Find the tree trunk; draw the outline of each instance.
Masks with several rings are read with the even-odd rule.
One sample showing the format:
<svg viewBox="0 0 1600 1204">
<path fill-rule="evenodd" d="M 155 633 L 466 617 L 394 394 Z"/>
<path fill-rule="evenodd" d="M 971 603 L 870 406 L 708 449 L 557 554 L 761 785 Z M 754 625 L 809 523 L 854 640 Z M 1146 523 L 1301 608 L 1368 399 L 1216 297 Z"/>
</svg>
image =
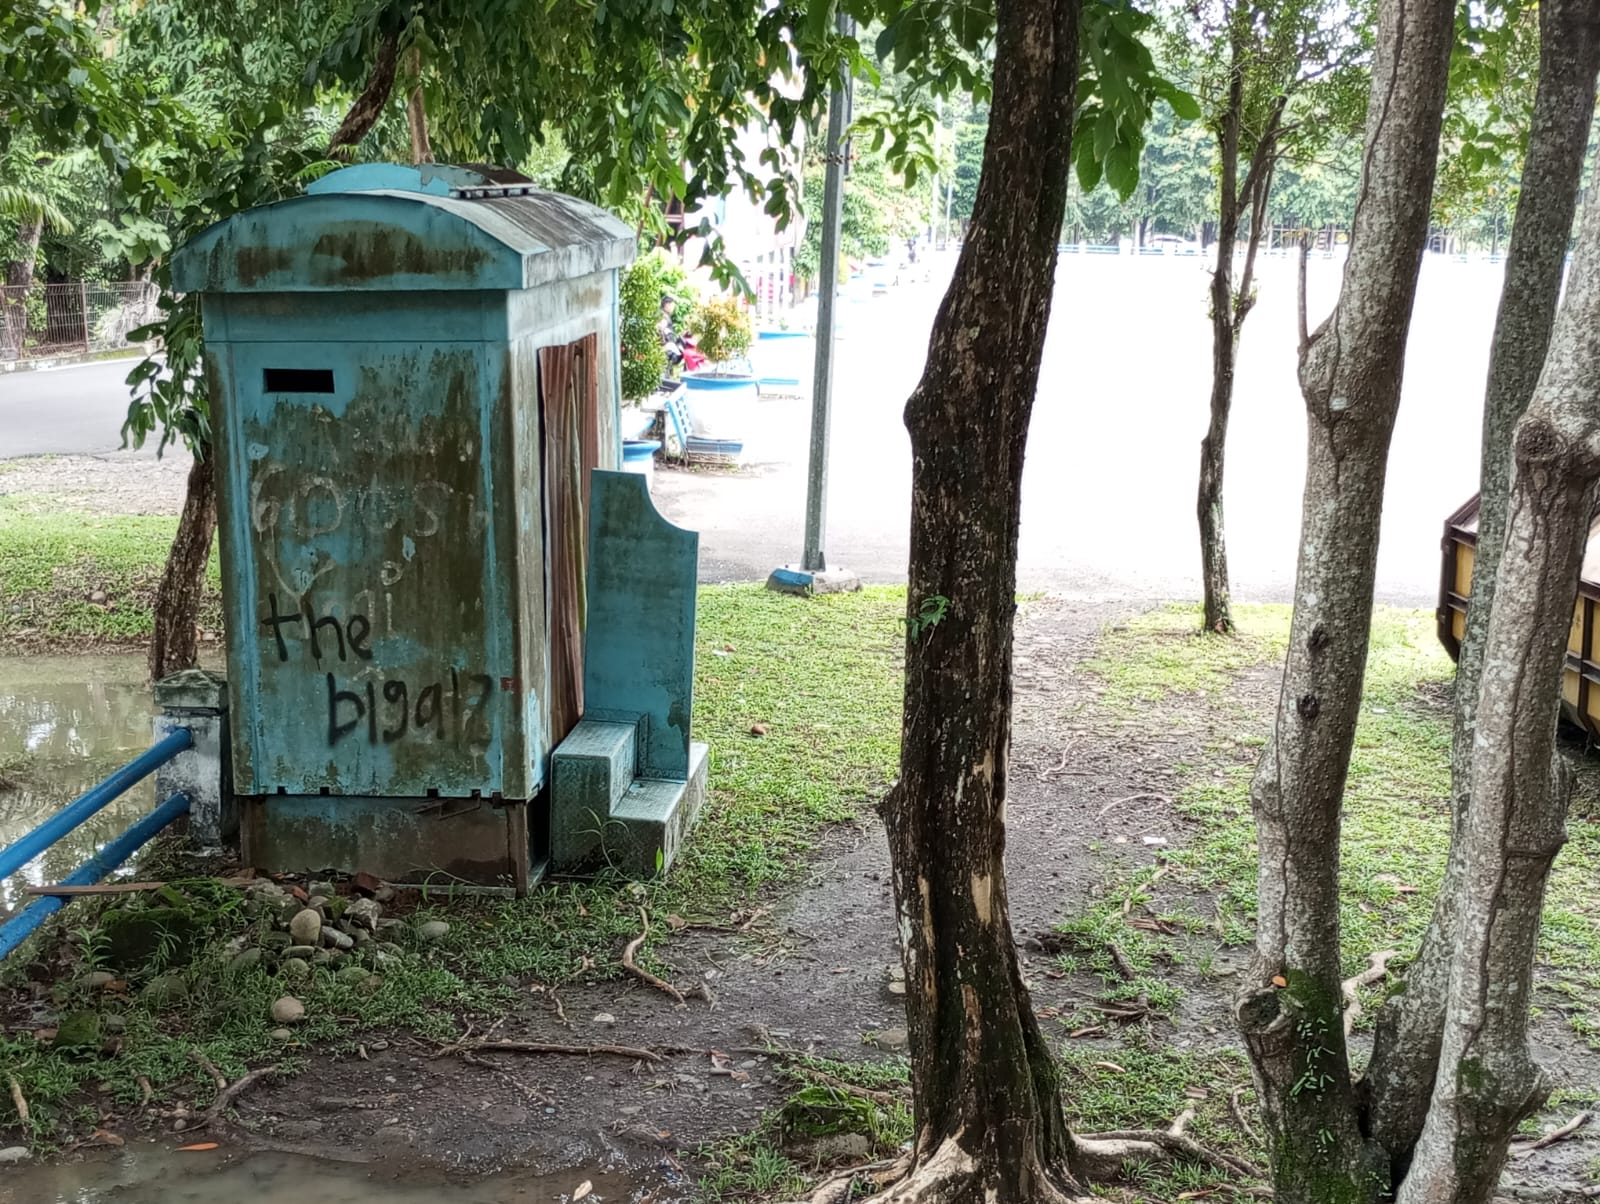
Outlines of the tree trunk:
<svg viewBox="0 0 1600 1204">
<path fill-rule="evenodd" d="M 328 158 L 348 162 L 355 147 L 376 124 L 391 96 L 395 80 L 400 30 L 396 28 L 382 33 L 376 48 L 373 63 L 363 90 L 356 98 L 329 143 Z"/>
<path fill-rule="evenodd" d="M 1301 347 L 1299 376 L 1308 412 L 1307 470 L 1294 613 L 1275 726 L 1251 786 L 1260 855 L 1256 955 L 1235 1008 L 1260 1095 L 1278 1204 L 1345 1204 L 1374 1199 L 1384 1179 L 1359 1127 L 1342 1019 L 1339 881 L 1340 810 L 1364 678 L 1387 455 L 1400 395 L 1405 345 L 1428 224 L 1454 19 L 1454 0 L 1381 0 L 1361 176 L 1341 294 L 1333 314 Z"/>
<path fill-rule="evenodd" d="M 1432 920 L 1402 992 L 1379 1015 L 1373 1056 L 1364 1086 L 1370 1097 L 1370 1131 L 1391 1156 L 1397 1182 L 1423 1129 L 1442 1038 L 1453 929 L 1464 852 L 1461 846 L 1471 794 L 1473 736 L 1479 699 L 1479 672 L 1493 603 L 1508 511 L 1511 433 L 1533 393 L 1549 344 L 1595 100 L 1596 75 L 1600 68 L 1600 21 L 1591 0 L 1547 0 L 1538 7 L 1541 26 L 1540 67 L 1532 121 L 1496 326 L 1492 340 L 1483 424 L 1479 526 L 1471 594 L 1457 670 L 1452 765 L 1452 847 Z"/>
<path fill-rule="evenodd" d="M 1011 667 L 1021 470 L 1056 273 L 1056 249 L 1065 207 L 1077 66 L 1078 0 L 1004 0 L 998 5 L 993 104 L 972 223 L 931 334 L 925 371 L 904 413 L 914 452 L 903 734 L 899 781 L 884 804 L 901 938 L 917 1120 L 912 1172 L 885 1199 L 1032 1204 L 1060 1199 L 1075 1190 L 1072 1143 L 1063 1119 L 1056 1068 L 1022 982 L 1010 925 L 1004 864 L 1004 813 L 1012 704 Z"/>
<path fill-rule="evenodd" d="M 18 222 L 17 242 L 19 247 L 18 257 L 7 263 L 4 283 L 9 288 L 29 289 L 33 285 L 38 250 L 42 237 L 44 221 L 42 215 L 31 219 L 23 219 Z"/>
<path fill-rule="evenodd" d="M 1230 414 L 1238 343 L 1234 321 L 1233 258 L 1237 242 L 1239 213 L 1238 178 L 1240 127 L 1243 112 L 1245 65 L 1237 12 L 1230 24 L 1230 55 L 1227 103 L 1218 126 L 1220 166 L 1218 240 L 1210 292 L 1213 335 L 1213 375 L 1207 432 L 1202 441 L 1197 499 L 1202 568 L 1204 629 L 1217 634 L 1231 634 L 1235 628 L 1231 610 L 1222 503 L 1225 443 Z"/>
<path fill-rule="evenodd" d="M 1547 1097 L 1546 1078 L 1534 1062 L 1526 1032 L 1548 871 L 1564 840 L 1570 776 L 1554 752 L 1557 709 L 1573 608 L 1600 472 L 1600 180 L 1591 183 L 1577 255 L 1531 406 L 1517 427 L 1499 583 L 1483 647 L 1480 700 L 1475 715 L 1470 804 L 1458 842 L 1462 851 L 1442 1049 L 1427 1119 L 1397 1204 L 1486 1204 L 1494 1196 L 1513 1130 Z"/>
<path fill-rule="evenodd" d="M 197 451 L 188 476 L 186 500 L 156 595 L 152 639 L 147 660 L 151 681 L 198 664 L 197 623 L 204 587 L 204 578 L 216 525 L 215 484 L 211 448 L 203 456 Z"/>
<path fill-rule="evenodd" d="M 410 70 L 414 83 L 407 100 L 407 116 L 413 164 L 433 163 L 434 159 L 429 135 L 421 76 L 421 56 L 419 48 L 413 46 L 408 57 Z"/>
</svg>

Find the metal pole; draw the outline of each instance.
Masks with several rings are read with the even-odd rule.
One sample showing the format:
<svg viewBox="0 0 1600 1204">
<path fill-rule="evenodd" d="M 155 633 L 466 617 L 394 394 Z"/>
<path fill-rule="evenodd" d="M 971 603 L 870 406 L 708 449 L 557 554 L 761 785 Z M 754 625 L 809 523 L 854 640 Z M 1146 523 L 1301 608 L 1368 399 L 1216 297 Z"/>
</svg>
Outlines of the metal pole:
<svg viewBox="0 0 1600 1204">
<path fill-rule="evenodd" d="M 802 570 L 821 573 L 827 568 L 824 550 L 825 518 L 833 356 L 834 319 L 843 200 L 844 169 L 848 154 L 848 142 L 845 136 L 852 99 L 852 81 L 847 71 L 833 86 L 829 107 L 825 158 L 826 166 L 821 236 L 820 291 L 818 302 L 806 516 Z M 847 37 L 855 34 L 855 20 L 842 12 L 838 16 L 838 31 Z"/>
</svg>

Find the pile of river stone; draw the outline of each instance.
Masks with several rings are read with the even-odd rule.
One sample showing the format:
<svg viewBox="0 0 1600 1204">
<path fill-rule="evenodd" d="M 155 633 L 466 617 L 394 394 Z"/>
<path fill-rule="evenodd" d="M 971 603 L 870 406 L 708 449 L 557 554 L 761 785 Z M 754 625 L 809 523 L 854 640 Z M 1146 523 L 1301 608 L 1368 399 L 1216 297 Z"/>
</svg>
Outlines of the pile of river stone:
<svg viewBox="0 0 1600 1204">
<path fill-rule="evenodd" d="M 250 944 L 251 937 L 236 938 L 230 969 L 239 970 L 261 965 L 274 970 L 288 983 L 309 978 L 317 965 L 330 968 L 338 982 L 367 994 L 382 986 L 382 970 L 404 955 L 397 938 L 410 937 L 426 942 L 437 941 L 449 931 L 449 924 L 434 919 L 413 927 L 400 919 L 383 917 L 383 904 L 394 899 L 394 888 L 381 883 L 371 896 L 348 899 L 339 895 L 332 882 L 311 881 L 305 889 L 306 899 L 265 877 L 246 888 L 246 907 L 253 915 L 270 917 L 273 924 Z M 280 1025 L 290 1025 L 305 1019 L 306 1007 L 290 993 L 271 1004 L 271 1020 Z M 289 1031 L 281 1028 L 276 1034 L 287 1039 Z"/>
</svg>

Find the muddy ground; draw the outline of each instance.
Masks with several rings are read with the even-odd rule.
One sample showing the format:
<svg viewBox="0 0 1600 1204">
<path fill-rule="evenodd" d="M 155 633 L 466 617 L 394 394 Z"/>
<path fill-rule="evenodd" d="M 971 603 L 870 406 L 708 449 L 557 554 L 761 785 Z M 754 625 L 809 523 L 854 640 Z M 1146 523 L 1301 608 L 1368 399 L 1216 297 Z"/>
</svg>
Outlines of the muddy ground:
<svg viewBox="0 0 1600 1204">
<path fill-rule="evenodd" d="M 708 1143 L 752 1129 L 794 1089 L 769 1045 L 851 1060 L 894 1058 L 904 1039 L 901 1000 L 892 988 L 895 948 L 888 860 L 881 824 L 870 811 L 833 831 L 818 849 L 808 880 L 743 932 L 684 931 L 658 950 L 679 985 L 705 982 L 715 1003 L 693 997 L 685 1008 L 633 978 L 562 989 L 559 1010 L 542 983 L 523 982 L 519 1009 L 476 1023 L 500 1039 L 673 1049 L 655 1063 L 630 1057 L 448 1052 L 400 1033 L 372 1034 L 355 1054 L 312 1053 L 305 1072 L 286 1082 L 265 1081 L 239 1098 L 241 1128 L 283 1148 L 372 1165 L 381 1177 L 421 1164 L 477 1173 L 515 1165 L 546 1174 L 574 1167 L 626 1166 L 688 1196 Z M 1097 704 L 1105 685 L 1083 666 L 1104 629 L 1129 613 L 1125 607 L 1046 600 L 1025 605 L 1018 628 L 1017 707 L 1007 861 L 1014 928 L 1046 1033 L 1061 1047 L 1094 1047 L 1111 1067 L 1131 1040 L 1171 1051 L 1209 1052 L 1234 1047 L 1228 1004 L 1249 950 L 1220 945 L 1216 931 L 1181 936 L 1208 954 L 1163 967 L 1184 995 L 1168 1013 L 1078 1036 L 1082 1005 L 1105 986 L 1094 973 L 1062 971 L 1054 928 L 1101 900 L 1109 882 L 1182 846 L 1193 824 L 1174 808 L 1181 766 L 1216 758 L 1245 715 L 1264 728 L 1277 684 L 1271 668 L 1246 669 L 1221 705 L 1179 699 L 1156 705 L 1132 725 Z M 1590 1132 L 1514 1163 L 1512 1192 L 1580 1182 L 1600 1147 Z M 1559 1084 L 1592 1092 L 1600 1083 L 1600 1061 L 1555 1015 L 1539 1019 L 1535 1033 Z M 1131 919 L 1176 907 L 1214 916 L 1213 901 L 1172 873 Z M 1196 1082 L 1195 1090 L 1228 1093 L 1232 1085 Z M 1235 743 L 1225 756 L 1252 760 L 1254 752 Z M 1173 721 L 1173 707 L 1186 707 L 1187 725 Z"/>
</svg>

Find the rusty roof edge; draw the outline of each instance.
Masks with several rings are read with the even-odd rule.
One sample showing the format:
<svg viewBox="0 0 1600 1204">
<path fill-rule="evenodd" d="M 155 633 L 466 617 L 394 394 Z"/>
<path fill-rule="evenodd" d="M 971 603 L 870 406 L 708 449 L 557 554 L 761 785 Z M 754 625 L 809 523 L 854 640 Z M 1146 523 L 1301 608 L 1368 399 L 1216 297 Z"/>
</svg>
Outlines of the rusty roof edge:
<svg viewBox="0 0 1600 1204">
<path fill-rule="evenodd" d="M 465 223 L 522 260 L 522 287 L 526 288 L 624 266 L 638 254 L 634 230 L 604 208 L 563 194 L 534 190 L 522 196 L 475 199 L 403 191 L 375 189 L 357 192 L 318 194 L 290 198 L 244 211 L 212 224 L 174 251 L 172 262 L 173 284 L 180 291 L 207 291 L 210 255 L 234 228 L 265 213 L 313 202 L 325 205 L 332 196 L 379 198 L 440 210 Z M 526 212 L 527 221 L 514 221 L 499 209 L 509 203 Z M 293 283 L 277 282 L 270 291 L 298 291 Z M 327 291 L 325 287 L 306 282 L 307 291 Z"/>
</svg>

